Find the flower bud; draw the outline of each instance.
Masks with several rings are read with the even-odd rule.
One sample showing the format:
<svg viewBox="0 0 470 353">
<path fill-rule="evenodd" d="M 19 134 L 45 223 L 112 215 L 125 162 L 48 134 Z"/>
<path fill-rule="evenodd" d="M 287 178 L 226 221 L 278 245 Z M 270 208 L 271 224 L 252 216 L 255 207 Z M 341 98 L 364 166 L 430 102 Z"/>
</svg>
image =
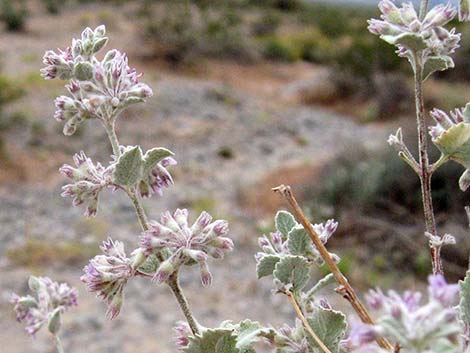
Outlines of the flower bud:
<svg viewBox="0 0 470 353">
<path fill-rule="evenodd" d="M 470 19 L 470 0 L 460 0 L 459 5 L 459 21 L 469 21 Z"/>
</svg>

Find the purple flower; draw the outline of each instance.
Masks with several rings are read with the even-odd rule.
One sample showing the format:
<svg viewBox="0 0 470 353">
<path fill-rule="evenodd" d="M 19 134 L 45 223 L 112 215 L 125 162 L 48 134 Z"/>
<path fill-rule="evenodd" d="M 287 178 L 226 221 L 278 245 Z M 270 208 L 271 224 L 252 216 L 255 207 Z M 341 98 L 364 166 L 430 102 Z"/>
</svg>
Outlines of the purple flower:
<svg viewBox="0 0 470 353">
<path fill-rule="evenodd" d="M 134 271 L 131 260 L 125 253 L 123 243 L 109 239 L 103 242 L 101 248 L 103 255 L 98 255 L 91 259 L 88 265 L 84 267 L 84 275 L 79 279 L 86 284 L 88 291 L 93 292 L 97 292 L 97 296 L 104 301 L 108 306 L 107 317 L 113 319 L 119 314 L 123 300 L 123 290 L 129 279 L 134 276 Z"/>
<path fill-rule="evenodd" d="M 111 185 L 112 167 L 104 168 L 100 163 L 94 164 L 91 159 L 87 157 L 83 151 L 74 155 L 73 159 L 76 166 L 75 168 L 66 164 L 60 168 L 60 172 L 66 177 L 72 180 L 72 183 L 63 186 L 61 196 L 66 197 L 68 196 L 73 198 L 73 205 L 77 206 L 84 203 L 87 205 L 85 215 L 89 217 L 96 215 L 98 206 L 98 197 L 100 192 L 106 187 Z"/>
<path fill-rule="evenodd" d="M 460 35 L 455 33 L 455 29 L 447 30 L 443 26 L 450 22 L 456 15 L 456 11 L 450 4 L 444 5 L 437 5 L 428 12 L 422 22 L 418 17 L 412 3 L 403 3 L 401 7 L 397 7 L 391 0 L 384 0 L 379 3 L 379 7 L 382 14 L 380 19 L 372 19 L 368 21 L 369 25 L 368 28 L 370 32 L 381 37 L 385 41 L 398 47 L 398 55 L 404 57 L 408 57 L 411 61 L 415 51 L 421 52 L 424 65 L 429 59 L 443 61 L 447 64 L 441 69 L 453 67 L 454 63 L 450 56 L 459 47 Z M 434 69 L 431 65 L 427 74 L 432 73 Z"/>
<path fill-rule="evenodd" d="M 187 322 L 179 321 L 175 327 L 174 326 L 174 330 L 176 334 L 174 338 L 178 350 L 182 352 L 189 346 L 189 337 L 192 336 L 192 332 L 188 323 Z"/>
<path fill-rule="evenodd" d="M 255 260 L 259 263 L 262 259 L 264 257 L 268 255 L 277 255 L 282 256 L 289 255 L 304 256 L 307 260 L 315 262 L 320 265 L 323 263 L 323 259 L 311 240 L 308 238 L 308 244 L 302 254 L 297 253 L 293 254 L 289 248 L 289 239 L 291 232 L 304 232 L 306 237 L 308 237 L 302 225 L 296 224 L 291 229 L 288 237 L 284 237 L 282 233 L 278 230 L 269 234 L 269 236 L 264 235 L 258 239 L 258 243 L 262 250 L 262 252 L 257 253 L 255 256 Z M 323 244 L 327 243 L 329 239 L 337 229 L 339 223 L 330 218 L 326 223 L 314 224 L 312 226 L 314 230 L 318 235 Z M 340 258 L 334 253 L 330 253 L 330 254 L 335 262 L 340 262 Z"/>
<path fill-rule="evenodd" d="M 72 53 L 70 48 L 66 48 L 65 50 L 58 49 L 58 53 L 51 50 L 47 51 L 46 52 L 43 58 L 43 62 L 46 66 L 41 71 L 41 76 L 47 79 L 53 79 L 57 77 L 62 80 L 66 80 L 72 78 L 73 67 L 74 63 Z"/>
<path fill-rule="evenodd" d="M 189 226 L 188 219 L 188 211 L 185 209 L 177 209 L 172 216 L 169 211 L 162 214 L 160 222 L 154 221 L 150 222 L 150 229 L 141 236 L 140 246 L 147 256 L 153 253 L 159 253 L 163 250 L 170 252 L 167 259 L 161 263 L 153 279 L 159 283 L 165 282 L 181 265 L 187 265 L 198 264 L 200 268 L 201 280 L 204 286 L 210 285 L 212 278 L 207 263 L 208 257 L 219 258 L 223 257 L 224 253 L 233 249 L 233 244 L 232 240 L 226 237 L 228 230 L 228 223 L 223 220 L 217 220 L 212 223 L 212 218 L 207 212 L 203 212 L 192 226 Z"/>
<path fill-rule="evenodd" d="M 376 339 L 377 335 L 375 328 L 373 326 L 365 324 L 356 320 L 350 322 L 351 329 L 348 337 L 342 344 L 349 349 L 353 349 L 366 346 L 371 343 Z"/>
<path fill-rule="evenodd" d="M 451 306 L 455 303 L 459 293 L 459 288 L 458 284 L 447 284 L 446 280 L 442 275 L 438 274 L 439 275 L 431 275 L 428 277 L 429 287 L 428 285 L 429 294 L 431 297 L 439 302 L 445 307 Z"/>
<path fill-rule="evenodd" d="M 77 290 L 68 286 L 66 283 L 58 283 L 53 281 L 47 277 L 35 277 L 31 276 L 30 281 L 30 289 L 34 292 L 35 296 L 28 295 L 21 297 L 16 294 L 12 294 L 10 303 L 14 304 L 14 309 L 16 313 L 16 318 L 18 322 L 25 322 L 25 329 L 28 334 L 33 337 L 42 327 L 48 323 L 57 311 L 63 313 L 73 306 L 77 306 Z"/>
<path fill-rule="evenodd" d="M 139 185 L 139 189 L 142 197 L 146 198 L 151 196 L 153 192 L 161 196 L 163 192 L 163 189 L 168 187 L 174 184 L 173 179 L 170 173 L 168 172 L 167 167 L 177 164 L 176 160 L 171 157 L 167 157 L 162 160 L 152 169 L 148 175 L 144 175 Z"/>
</svg>

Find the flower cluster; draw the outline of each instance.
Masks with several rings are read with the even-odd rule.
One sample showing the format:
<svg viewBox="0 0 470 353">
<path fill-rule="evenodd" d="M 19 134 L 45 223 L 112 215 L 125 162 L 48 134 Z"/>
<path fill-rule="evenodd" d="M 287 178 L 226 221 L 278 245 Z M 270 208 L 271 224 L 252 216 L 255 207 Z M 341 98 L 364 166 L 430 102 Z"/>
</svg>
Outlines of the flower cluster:
<svg viewBox="0 0 470 353">
<path fill-rule="evenodd" d="M 437 122 L 435 126 L 430 127 L 430 133 L 433 142 L 439 149 L 445 158 L 451 159 L 459 163 L 467 169 L 462 175 L 459 181 L 460 188 L 464 191 L 470 186 L 470 125 L 470 106 L 468 103 L 465 108 L 456 109 L 448 114 L 441 110 L 437 109 L 431 110 L 431 117 Z"/>
<path fill-rule="evenodd" d="M 312 261 L 321 265 L 323 262 L 322 258 L 316 247 L 311 241 L 302 226 L 297 224 L 290 229 L 286 238 L 279 229 L 274 232 L 270 233 L 269 236 L 264 235 L 258 239 L 258 243 L 263 251 L 256 254 L 255 259 L 259 262 L 265 255 L 276 255 L 280 256 L 293 255 L 301 255 L 310 261 Z M 326 244 L 329 239 L 335 232 L 338 226 L 338 222 L 330 218 L 326 223 L 314 224 L 313 228 L 318 235 L 323 244 Z M 302 234 L 308 244 L 302 252 L 301 254 L 292 250 L 293 239 L 298 234 Z M 330 252 L 330 254 L 337 264 L 341 259 L 336 254 Z"/>
<path fill-rule="evenodd" d="M 119 170 L 125 170 L 129 167 L 134 169 L 135 178 L 131 184 L 137 188 L 141 196 L 145 198 L 149 198 L 154 194 L 161 196 L 164 188 L 167 188 L 174 184 L 173 178 L 167 168 L 178 163 L 173 157 L 173 153 L 165 148 L 154 148 L 149 150 L 144 154 L 139 146 L 120 146 L 120 157 L 113 156 L 113 160 L 111 163 L 119 174 Z M 129 180 L 121 180 L 121 182 L 128 184 Z M 121 178 L 118 177 L 115 181 L 119 184 Z"/>
<path fill-rule="evenodd" d="M 400 344 L 403 349 L 412 349 L 420 348 L 422 352 L 426 350 L 439 351 L 436 347 L 451 346 L 457 342 L 460 329 L 457 318 L 457 312 L 453 306 L 456 302 L 459 291 L 458 284 L 447 284 L 442 275 L 431 275 L 428 280 L 429 301 L 425 304 L 421 304 L 422 293 L 418 292 L 407 291 L 402 296 L 394 291 L 389 291 L 387 296 L 380 290 L 370 292 L 367 299 L 371 308 L 381 313 L 380 317 L 375 328 L 378 333 Z"/>
<path fill-rule="evenodd" d="M 168 211 L 162 214 L 160 222 L 154 221 L 150 222 L 150 229 L 141 236 L 140 246 L 146 255 L 167 253 L 167 258 L 160 264 L 153 279 L 159 283 L 165 282 L 182 265 L 187 265 L 198 264 L 200 268 L 201 280 L 204 286 L 211 284 L 212 276 L 208 268 L 207 261 L 209 256 L 218 259 L 223 258 L 224 253 L 233 249 L 233 244 L 232 240 L 226 237 L 228 231 L 228 223 L 224 220 L 217 220 L 212 223 L 212 217 L 206 212 L 202 212 L 193 225 L 189 227 L 188 218 L 188 211 L 185 209 L 177 209 L 173 215 Z"/>
<path fill-rule="evenodd" d="M 135 271 L 135 267 L 132 260 L 125 254 L 123 242 L 115 241 L 109 238 L 104 242 L 100 248 L 104 254 L 95 256 L 84 269 L 85 274 L 81 276 L 80 280 L 86 284 L 88 291 L 93 292 L 97 292 L 97 296 L 103 300 L 108 306 L 107 316 L 111 319 L 115 318 L 119 314 L 123 301 L 123 290 L 129 279 L 134 276 Z"/>
<path fill-rule="evenodd" d="M 142 197 L 147 198 L 154 194 L 161 196 L 164 188 L 167 188 L 174 184 L 173 178 L 167 169 L 169 167 L 177 164 L 177 161 L 172 157 L 166 157 L 158 163 L 145 175 L 143 177 L 139 184 L 139 190 Z"/>
<path fill-rule="evenodd" d="M 11 301 L 14 305 L 14 309 L 16 313 L 16 317 L 19 322 L 26 322 L 25 330 L 29 335 L 34 336 L 46 323 L 51 334 L 56 334 L 60 327 L 60 315 L 71 307 L 77 306 L 77 293 L 76 289 L 70 287 L 65 283 L 58 283 L 53 281 L 47 277 L 37 277 L 31 276 L 29 280 L 29 285 L 30 289 L 36 296 L 29 295 L 20 297 L 16 294 L 12 294 Z"/>
<path fill-rule="evenodd" d="M 181 352 L 185 352 L 183 351 L 188 347 L 189 343 L 189 337 L 193 335 L 189 325 L 188 323 L 180 320 L 174 328 L 175 334 L 174 338 L 177 349 Z"/>
<path fill-rule="evenodd" d="M 280 328 L 277 331 L 272 343 L 274 345 L 278 348 L 282 348 L 284 352 L 295 353 L 310 353 L 311 351 L 310 345 L 307 339 L 304 327 L 299 319 L 296 319 L 294 328 L 286 324 L 285 324 Z"/>
<path fill-rule="evenodd" d="M 455 29 L 449 30 L 443 27 L 453 19 L 457 12 L 450 4 L 444 5 L 437 5 L 428 12 L 423 20 L 420 20 L 416 11 L 411 3 L 404 3 L 401 7 L 397 7 L 391 0 L 382 0 L 379 5 L 382 14 L 380 20 L 375 19 L 369 20 L 369 31 L 379 36 L 384 40 L 389 43 L 397 46 L 399 55 L 408 58 L 414 66 L 414 53 L 420 52 L 422 64 L 423 73 L 426 78 L 432 71 L 443 70 L 453 67 L 454 63 L 450 56 L 459 47 L 460 35 L 455 32 Z"/>
<path fill-rule="evenodd" d="M 85 214 L 87 216 L 95 216 L 97 212 L 99 193 L 106 187 L 112 185 L 112 166 L 107 168 L 103 167 L 100 163 L 94 164 L 91 159 L 87 157 L 83 151 L 74 155 L 73 159 L 76 166 L 76 168 L 66 164 L 60 168 L 60 171 L 63 175 L 72 180 L 72 183 L 62 187 L 63 191 L 61 195 L 64 197 L 68 196 L 73 198 L 73 205 L 76 206 L 85 203 L 87 207 Z"/>
<path fill-rule="evenodd" d="M 140 74 L 129 67 L 127 55 L 116 50 L 108 51 L 101 62 L 93 55 L 106 45 L 105 26 L 100 26 L 93 31 L 89 27 L 83 31 L 81 39 L 73 40 L 72 47 L 58 53 L 51 51 L 46 52 L 44 59 L 46 67 L 41 70 L 43 76 L 47 79 L 59 78 L 65 80 L 71 80 L 67 88 L 70 96 L 60 96 L 55 100 L 56 112 L 54 116 L 58 121 L 65 121 L 64 134 L 71 135 L 75 132 L 78 125 L 86 119 L 95 118 L 100 120 L 107 125 L 111 125 L 121 111 L 131 104 L 141 102 L 153 94 L 151 89 L 148 85 L 139 82 Z"/>
</svg>

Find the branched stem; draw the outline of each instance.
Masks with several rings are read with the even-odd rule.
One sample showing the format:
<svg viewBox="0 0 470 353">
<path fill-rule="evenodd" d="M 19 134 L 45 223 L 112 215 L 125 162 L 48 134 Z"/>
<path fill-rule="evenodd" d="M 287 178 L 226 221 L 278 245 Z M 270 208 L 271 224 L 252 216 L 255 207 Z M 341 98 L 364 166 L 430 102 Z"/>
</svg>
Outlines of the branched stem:
<svg viewBox="0 0 470 353">
<path fill-rule="evenodd" d="M 318 250 L 321 256 L 331 271 L 336 281 L 339 285 L 338 291 L 351 305 L 357 313 L 361 320 L 363 322 L 367 324 L 375 324 L 369 313 L 359 299 L 353 288 L 349 283 L 347 279 L 340 270 L 311 224 L 304 214 L 294 196 L 291 190 L 290 186 L 281 185 L 273 189 L 273 191 L 278 192 L 284 197 L 291 207 L 295 216 L 300 222 L 308 233 L 312 241 Z M 393 352 L 393 347 L 387 340 L 382 337 L 378 337 L 377 342 L 381 347 Z"/>
<path fill-rule="evenodd" d="M 422 62 L 422 58 L 420 53 L 414 53 L 414 73 L 415 95 L 418 137 L 419 159 L 419 164 L 420 168 L 419 175 L 421 186 L 422 198 L 426 232 L 433 235 L 437 235 L 436 225 L 433 208 L 431 186 L 431 178 L 432 174 L 429 166 L 429 162 L 427 144 L 427 131 L 425 116 L 423 91 Z M 443 274 L 443 269 L 440 254 L 440 248 L 431 245 L 430 252 L 431 250 L 432 265 L 434 274 Z M 426 11 L 427 1 L 423 0 L 421 7 L 421 12 Z"/>
<path fill-rule="evenodd" d="M 282 292 L 287 296 L 297 315 L 302 322 L 305 328 L 312 337 L 314 340 L 323 351 L 325 353 L 331 353 L 331 352 L 328 348 L 321 340 L 316 334 L 311 327 L 307 320 L 293 295 L 293 294 L 289 291 Z"/>
<path fill-rule="evenodd" d="M 168 279 L 168 284 L 172 291 L 188 323 L 194 335 L 200 333 L 197 322 L 193 315 L 188 302 L 179 284 L 178 275 L 176 272 Z M 141 198 L 137 190 L 128 188 L 124 189 L 131 200 L 135 209 L 136 214 L 142 229 L 144 231 L 149 229 L 147 216 L 143 207 Z M 106 130 L 115 155 L 119 157 L 120 153 L 119 146 L 119 142 L 115 130 L 114 123 L 105 126 Z M 160 261 L 164 261 L 160 254 L 158 257 Z"/>
</svg>

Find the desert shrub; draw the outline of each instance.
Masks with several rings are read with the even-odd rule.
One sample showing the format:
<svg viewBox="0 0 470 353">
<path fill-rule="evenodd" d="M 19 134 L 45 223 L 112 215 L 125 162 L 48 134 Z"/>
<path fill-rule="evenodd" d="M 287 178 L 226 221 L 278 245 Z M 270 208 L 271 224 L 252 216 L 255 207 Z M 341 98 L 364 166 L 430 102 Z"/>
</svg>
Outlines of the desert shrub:
<svg viewBox="0 0 470 353">
<path fill-rule="evenodd" d="M 275 11 L 271 11 L 267 10 L 267 11 L 261 14 L 252 25 L 252 33 L 256 36 L 260 36 L 273 35 L 282 23 L 282 17 L 279 13 Z"/>
<path fill-rule="evenodd" d="M 64 4 L 64 1 L 58 0 L 42 0 L 43 3 L 48 13 L 53 14 L 58 14 L 60 11 L 61 6 Z"/>
<path fill-rule="evenodd" d="M 301 54 L 295 46 L 290 42 L 288 38 L 283 38 L 278 36 L 274 36 L 263 39 L 263 56 L 267 59 L 281 61 L 291 62 L 299 60 L 301 58 Z"/>
<path fill-rule="evenodd" d="M 156 11 L 152 6 L 146 5 L 147 14 L 145 15 L 147 40 L 151 45 L 153 54 L 158 57 L 163 57 L 169 61 L 175 63 L 187 62 L 192 61 L 199 57 L 207 57 L 224 59 L 233 58 L 244 60 L 252 60 L 256 55 L 256 51 L 251 40 L 245 32 L 242 19 L 236 8 L 228 5 L 206 8 L 202 6 L 196 6 L 187 1 L 171 3 L 166 3 Z"/>
<path fill-rule="evenodd" d="M 20 31 L 24 29 L 27 15 L 28 14 L 24 0 L 18 0 L 14 1 L 10 0 L 2 0 L 0 10 L 0 20 L 5 23 L 6 27 L 9 31 Z"/>
<path fill-rule="evenodd" d="M 195 48 L 199 45 L 200 36 L 196 18 L 188 3 L 176 3 L 172 4 L 168 3 L 163 8 L 163 16 L 158 18 L 151 17 L 146 19 L 146 37 L 152 48 L 153 53 L 158 56 L 162 56 L 170 62 L 177 63 L 187 61 L 194 52 Z M 146 10 L 151 12 L 151 9 Z"/>
</svg>

